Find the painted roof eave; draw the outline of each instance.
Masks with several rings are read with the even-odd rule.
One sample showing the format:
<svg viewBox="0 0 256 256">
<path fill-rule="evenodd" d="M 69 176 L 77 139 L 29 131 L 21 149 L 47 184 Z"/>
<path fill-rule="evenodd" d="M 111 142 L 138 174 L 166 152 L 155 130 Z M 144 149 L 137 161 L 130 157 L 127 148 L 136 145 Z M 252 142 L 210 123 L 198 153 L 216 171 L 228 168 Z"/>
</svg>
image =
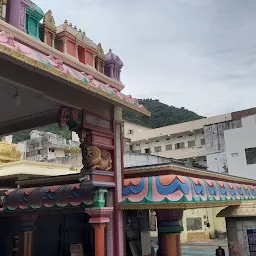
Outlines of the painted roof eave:
<svg viewBox="0 0 256 256">
<path fill-rule="evenodd" d="M 185 166 L 180 165 L 171 163 L 167 163 L 165 164 L 161 164 L 149 166 L 142 166 L 125 168 L 124 171 L 124 175 L 126 178 L 126 175 L 130 177 L 132 176 L 137 177 L 159 176 L 159 173 L 164 172 L 168 174 L 178 175 L 191 176 L 196 177 L 202 179 L 208 179 L 217 180 L 215 179 L 221 180 L 227 182 L 240 182 L 244 184 L 248 184 L 256 186 L 256 180 L 249 179 L 241 177 L 226 174 L 209 171 L 196 168 L 192 168 Z"/>
<path fill-rule="evenodd" d="M 210 207 L 233 206 L 239 205 L 243 202 L 256 201 L 256 185 L 248 185 L 243 183 L 229 182 L 222 181 L 221 179 L 218 180 L 204 179 L 196 177 L 176 175 L 174 174 L 168 174 L 157 176 L 145 177 L 126 179 L 124 180 L 123 197 L 119 205 L 120 209 L 179 209 L 205 208 Z"/>
</svg>

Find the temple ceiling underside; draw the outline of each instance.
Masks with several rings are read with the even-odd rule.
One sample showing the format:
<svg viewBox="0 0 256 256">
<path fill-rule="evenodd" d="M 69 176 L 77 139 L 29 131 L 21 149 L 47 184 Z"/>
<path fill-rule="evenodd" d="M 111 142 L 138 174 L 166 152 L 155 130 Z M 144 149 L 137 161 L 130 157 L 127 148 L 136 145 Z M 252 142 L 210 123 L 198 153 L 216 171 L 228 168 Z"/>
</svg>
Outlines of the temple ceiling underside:
<svg viewBox="0 0 256 256">
<path fill-rule="evenodd" d="M 17 62 L 27 64 L 41 71 L 49 73 L 56 77 L 72 83 L 87 91 L 111 101 L 111 102 L 133 110 L 140 113 L 145 115 L 150 116 L 150 112 L 145 109 L 144 106 L 140 105 L 137 99 L 136 99 L 131 96 L 127 96 L 122 93 L 117 89 L 112 87 L 97 80 L 92 76 L 79 71 L 63 63 L 63 61 L 57 59 L 52 56 L 48 56 L 30 48 L 14 40 L 14 37 L 2 31 L 0 33 L 0 54 L 10 57 Z"/>
<path fill-rule="evenodd" d="M 225 181 L 190 177 L 171 174 L 147 177 L 133 178 L 125 179 L 124 183 L 123 196 L 122 201 L 119 206 L 122 209 L 165 209 L 178 208 L 183 209 L 213 207 L 222 206 L 239 205 L 242 201 L 255 200 L 256 198 L 256 186 L 252 185 L 236 183 Z"/>
</svg>

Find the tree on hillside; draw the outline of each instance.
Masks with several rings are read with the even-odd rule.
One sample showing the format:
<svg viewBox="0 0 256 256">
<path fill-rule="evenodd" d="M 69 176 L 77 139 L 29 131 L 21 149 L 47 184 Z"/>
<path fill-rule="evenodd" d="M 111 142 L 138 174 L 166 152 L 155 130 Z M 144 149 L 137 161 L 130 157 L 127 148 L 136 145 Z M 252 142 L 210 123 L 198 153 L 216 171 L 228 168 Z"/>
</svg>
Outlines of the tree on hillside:
<svg viewBox="0 0 256 256">
<path fill-rule="evenodd" d="M 174 124 L 186 122 L 195 120 L 203 118 L 203 117 L 191 111 L 186 109 L 183 107 L 179 108 L 162 103 L 158 100 L 152 99 L 140 99 L 139 102 L 144 105 L 146 109 L 150 111 L 152 115 L 151 118 L 146 117 L 136 114 L 133 112 L 125 110 L 123 116 L 124 120 L 148 127 L 153 128 L 157 128 Z"/>
</svg>

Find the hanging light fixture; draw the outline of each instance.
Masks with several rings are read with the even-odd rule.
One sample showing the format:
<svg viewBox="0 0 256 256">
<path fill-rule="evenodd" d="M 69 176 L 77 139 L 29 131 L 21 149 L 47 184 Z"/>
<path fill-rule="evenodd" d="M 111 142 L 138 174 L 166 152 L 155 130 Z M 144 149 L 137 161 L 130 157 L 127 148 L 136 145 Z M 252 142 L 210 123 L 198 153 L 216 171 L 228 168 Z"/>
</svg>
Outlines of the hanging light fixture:
<svg viewBox="0 0 256 256">
<path fill-rule="evenodd" d="M 15 95 L 14 93 L 13 99 L 15 103 L 17 106 L 21 105 L 21 97 L 18 92 L 18 90 L 16 90 Z"/>
</svg>

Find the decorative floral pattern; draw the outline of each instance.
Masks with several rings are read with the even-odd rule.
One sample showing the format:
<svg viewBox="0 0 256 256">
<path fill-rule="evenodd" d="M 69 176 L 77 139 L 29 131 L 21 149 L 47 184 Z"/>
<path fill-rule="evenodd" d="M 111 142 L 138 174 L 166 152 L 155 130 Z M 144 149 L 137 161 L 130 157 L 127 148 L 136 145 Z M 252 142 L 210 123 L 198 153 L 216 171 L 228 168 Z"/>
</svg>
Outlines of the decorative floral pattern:
<svg viewBox="0 0 256 256">
<path fill-rule="evenodd" d="M 219 181 L 194 178 L 176 175 L 163 175 L 161 176 L 148 177 L 132 179 L 125 179 L 123 193 L 123 197 L 122 204 L 146 204 L 181 203 L 219 202 L 232 202 L 244 200 L 256 200 L 256 187 L 254 186 Z"/>
</svg>

